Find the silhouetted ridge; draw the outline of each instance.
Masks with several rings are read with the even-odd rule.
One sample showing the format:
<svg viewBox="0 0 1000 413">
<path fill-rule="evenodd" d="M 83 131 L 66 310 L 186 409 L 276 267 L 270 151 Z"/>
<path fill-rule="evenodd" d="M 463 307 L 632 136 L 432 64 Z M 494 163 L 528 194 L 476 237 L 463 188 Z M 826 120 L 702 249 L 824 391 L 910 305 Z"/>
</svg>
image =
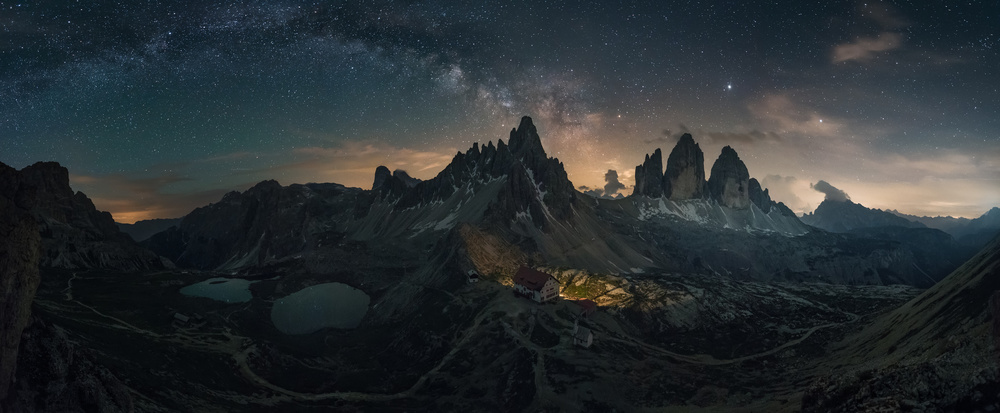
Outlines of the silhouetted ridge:
<svg viewBox="0 0 1000 413">
<path fill-rule="evenodd" d="M 871 209 L 848 200 L 844 201 L 825 200 L 811 213 L 804 215 L 801 219 L 804 223 L 833 232 L 848 232 L 854 229 L 893 226 L 913 228 L 925 228 L 923 224 L 911 221 L 887 211 L 876 209 Z"/>
<path fill-rule="evenodd" d="M 661 151 L 658 147 L 651 156 L 647 154 L 642 164 L 636 167 L 635 177 L 636 183 L 633 194 L 637 194 L 655 198 L 664 195 L 663 183 L 662 160 L 662 155 Z"/>
<path fill-rule="evenodd" d="M 521 119 L 519 126 L 511 130 L 508 143 L 498 138 L 496 146 L 491 141 L 481 147 L 477 142 L 466 152 L 457 152 L 450 163 L 434 178 L 409 185 L 397 174 L 387 177 L 382 169 L 376 170 L 375 186 L 376 198 L 394 202 L 394 209 L 400 210 L 450 197 L 457 189 L 469 187 L 473 191 L 477 186 L 496 179 L 506 178 L 508 187 L 501 193 L 501 197 L 490 211 L 495 217 L 513 217 L 517 212 L 537 211 L 532 216 L 536 223 L 544 221 L 545 211 L 557 218 L 563 218 L 571 214 L 571 206 L 575 199 L 575 190 L 567 175 L 563 164 L 556 159 L 547 157 L 536 128 L 530 117 L 526 116 Z M 359 205 L 359 211 L 366 210 L 376 199 L 369 199 L 367 205 Z M 540 198 L 541 204 L 532 207 Z"/>
<path fill-rule="evenodd" d="M 110 213 L 98 210 L 87 196 L 81 192 L 74 193 L 69 184 L 69 171 L 55 162 L 39 162 L 8 175 L 19 181 L 21 186 L 34 188 L 32 213 L 42 236 L 40 267 L 47 268 L 82 269 L 103 268 L 123 270 L 162 268 L 164 263 L 154 254 L 140 247 L 126 234 L 121 232 Z"/>
<path fill-rule="evenodd" d="M 372 190 L 376 190 L 382 187 L 386 180 L 392 175 L 389 169 L 385 166 L 380 165 L 376 168 Z"/>
</svg>

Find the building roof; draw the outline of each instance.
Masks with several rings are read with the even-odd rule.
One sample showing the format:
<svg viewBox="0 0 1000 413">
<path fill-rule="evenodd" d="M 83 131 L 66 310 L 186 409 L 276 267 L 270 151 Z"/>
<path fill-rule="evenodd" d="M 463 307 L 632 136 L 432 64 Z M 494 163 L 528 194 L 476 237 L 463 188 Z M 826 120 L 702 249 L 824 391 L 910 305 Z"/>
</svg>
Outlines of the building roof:
<svg viewBox="0 0 1000 413">
<path fill-rule="evenodd" d="M 575 335 L 575 338 L 579 340 L 586 341 L 586 340 L 588 336 L 592 336 L 592 334 L 591 330 L 585 327 L 579 327 Z"/>
<path fill-rule="evenodd" d="M 549 274 L 542 272 L 536 270 L 522 265 L 518 270 L 514 277 L 514 282 L 524 286 L 530 290 L 535 291 L 540 291 L 547 281 L 551 279 L 555 281 L 554 277 Z"/>
</svg>

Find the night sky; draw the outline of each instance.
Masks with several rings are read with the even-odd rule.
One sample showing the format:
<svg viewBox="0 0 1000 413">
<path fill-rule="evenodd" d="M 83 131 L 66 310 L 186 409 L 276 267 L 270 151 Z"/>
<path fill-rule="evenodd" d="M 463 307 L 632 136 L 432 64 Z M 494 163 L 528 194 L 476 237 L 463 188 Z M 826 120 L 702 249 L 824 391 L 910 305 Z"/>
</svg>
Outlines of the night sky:
<svg viewBox="0 0 1000 413">
<path fill-rule="evenodd" d="M 786 2 L 765 5 L 656 1 L 620 5 L 562 1 L 399 1 L 303 2 L 270 0 L 248 3 L 129 1 L 0 1 L 0 160 L 18 169 L 40 160 L 56 160 L 70 169 L 73 188 L 85 192 L 119 221 L 178 216 L 267 178 L 283 183 L 334 182 L 368 189 L 380 163 L 426 180 L 437 174 L 457 151 L 506 136 L 524 114 L 533 117 L 547 152 L 563 161 L 572 182 L 583 190 L 601 188 L 616 175 L 630 195 L 635 165 L 658 146 L 668 153 L 681 133 L 690 132 L 705 152 L 707 170 L 725 145 L 732 145 L 773 197 L 800 213 L 813 210 L 825 196 L 809 186 L 822 180 L 847 193 L 856 203 L 921 215 L 979 216 L 1000 200 L 1000 2 Z"/>
</svg>

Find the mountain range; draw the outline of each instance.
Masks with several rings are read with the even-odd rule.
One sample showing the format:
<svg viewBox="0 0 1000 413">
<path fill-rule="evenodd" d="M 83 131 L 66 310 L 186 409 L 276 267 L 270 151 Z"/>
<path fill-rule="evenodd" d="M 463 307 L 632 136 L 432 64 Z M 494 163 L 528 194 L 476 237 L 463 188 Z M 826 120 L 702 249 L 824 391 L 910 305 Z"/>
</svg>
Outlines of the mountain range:
<svg viewBox="0 0 1000 413">
<path fill-rule="evenodd" d="M 330 401 L 360 408 L 409 408 L 513 410 L 558 408 L 601 411 L 656 406 L 793 405 L 817 409 L 854 403 L 820 387 L 803 388 L 801 383 L 814 380 L 848 390 L 857 384 L 821 376 L 819 368 L 847 359 L 854 365 L 881 355 L 849 344 L 826 351 L 826 340 L 855 333 L 859 322 L 883 329 L 904 317 L 927 311 L 920 328 L 952 332 L 933 323 L 948 314 L 915 302 L 886 313 L 930 286 L 918 299 L 947 306 L 974 295 L 965 326 L 982 321 L 980 281 L 989 277 L 996 254 L 996 241 L 967 263 L 974 251 L 940 230 L 849 202 L 824 201 L 814 214 L 801 219 L 761 187 L 731 146 L 723 148 L 706 177 L 704 155 L 692 135 L 683 134 L 664 162 L 659 148 L 636 167 L 636 185 L 632 196 L 618 199 L 594 198 L 575 189 L 559 159 L 548 157 L 532 119 L 525 116 L 507 138 L 459 151 L 436 177 L 422 181 L 380 165 L 374 172 L 371 190 L 330 183 L 292 184 L 264 181 L 243 192 L 233 192 L 176 220 L 118 226 L 83 194 L 70 190 L 67 170 L 54 163 L 38 163 L 19 171 L 0 165 L 0 207 L 7 236 L 0 249 L 2 307 L 0 405 L 12 411 L 72 410 L 96 404 L 100 410 L 228 410 L 251 404 L 262 408 L 309 409 Z M 332 283 L 348 287 L 366 297 L 357 327 L 293 335 L 278 327 L 277 308 Z M 561 284 L 564 300 L 538 308 L 510 294 L 511 275 L 522 265 L 545 269 Z M 600 337 L 589 353 L 576 348 L 561 332 L 578 324 L 586 325 Z M 588 321 L 575 318 L 576 298 L 594 300 L 604 311 Z M 191 295 L 194 288 L 246 291 L 223 299 Z M 785 384 L 764 389 L 743 367 Z M 481 273 L 484 283 L 465 285 L 469 269 Z M 881 337 L 882 330 L 865 330 L 860 337 Z M 743 396 L 778 391 L 767 399 Z M 322 299 L 302 308 L 344 300 Z M 630 391 L 616 386 L 629 376 Z M 927 343 L 941 343 L 944 338 L 928 335 Z M 718 386 L 730 379 L 733 393 Z M 941 398 L 942 405 L 962 400 Z"/>
<path fill-rule="evenodd" d="M 575 190 L 558 159 L 547 157 L 531 119 L 526 117 L 510 134 L 508 143 L 500 140 L 457 153 L 450 164 L 433 179 L 418 181 L 384 167 L 376 169 L 371 191 L 331 184 L 281 185 L 273 181 L 263 182 L 243 193 L 228 193 L 220 202 L 199 208 L 181 219 L 176 228 L 151 236 L 143 245 L 183 267 L 232 270 L 281 262 L 297 257 L 306 261 L 324 254 L 324 247 L 344 239 L 374 243 L 402 251 L 436 243 L 452 230 L 468 225 L 479 228 L 547 264 L 612 273 L 702 270 L 746 279 L 875 284 L 902 283 L 926 286 L 941 278 L 972 252 L 949 249 L 946 263 L 925 259 L 918 247 L 894 237 L 829 233 L 810 229 L 783 204 L 773 201 L 731 147 L 725 147 L 713 165 L 711 179 L 705 180 L 704 155 L 691 135 L 683 135 L 671 152 L 664 173 L 660 149 L 636 167 L 637 184 L 633 195 L 625 199 L 594 199 Z"/>
</svg>

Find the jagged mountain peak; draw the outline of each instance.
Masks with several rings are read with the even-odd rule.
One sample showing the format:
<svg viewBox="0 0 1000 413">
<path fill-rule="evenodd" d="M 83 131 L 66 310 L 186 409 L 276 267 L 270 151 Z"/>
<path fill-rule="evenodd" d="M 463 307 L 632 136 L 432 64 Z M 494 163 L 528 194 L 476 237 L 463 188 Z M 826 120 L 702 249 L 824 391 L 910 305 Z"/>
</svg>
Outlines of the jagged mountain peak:
<svg viewBox="0 0 1000 413">
<path fill-rule="evenodd" d="M 381 165 L 376 168 L 375 173 L 372 189 L 376 190 L 383 186 L 386 180 L 392 175 L 389 169 L 385 165 Z"/>
<path fill-rule="evenodd" d="M 545 204 L 554 216 L 564 216 L 570 213 L 572 203 L 575 199 L 575 190 L 565 171 L 564 165 L 555 158 L 548 158 L 542 145 L 539 134 L 530 117 L 524 115 L 518 127 L 512 130 L 508 141 L 497 139 L 495 147 L 492 141 L 480 147 L 478 142 L 465 152 L 457 152 L 450 163 L 434 178 L 424 181 L 409 180 L 397 173 L 387 176 L 388 169 L 376 171 L 375 184 L 373 188 L 377 193 L 371 202 L 377 198 L 394 202 L 394 208 L 400 210 L 426 203 L 451 197 L 460 188 L 468 188 L 474 191 L 476 187 L 497 179 L 506 179 L 508 184 L 518 186 L 502 194 L 512 194 L 515 199 L 527 201 L 536 200 Z M 518 174 L 523 171 L 531 185 L 521 185 L 525 182 Z M 503 202 L 496 205 L 521 208 L 525 207 Z M 504 207 L 505 212 L 521 212 Z"/>
<path fill-rule="evenodd" d="M 252 192 L 260 192 L 280 190 L 283 187 L 275 180 L 271 179 L 269 180 L 265 180 L 258 183 L 251 187 L 249 191 Z"/>
<path fill-rule="evenodd" d="M 749 181 L 750 177 L 747 168 L 734 149 L 727 145 L 722 150 L 711 170 L 711 175 L 706 186 L 708 195 L 722 205 L 738 209 L 745 209 L 750 206 L 749 189 Z"/>
<path fill-rule="evenodd" d="M 535 126 L 529 116 L 523 116 L 518 127 L 511 130 L 509 140 L 510 151 L 519 155 L 530 153 L 540 154 L 544 157 L 545 153 Z"/>
<path fill-rule="evenodd" d="M 658 147 L 652 155 L 646 154 L 644 162 L 640 165 L 636 167 L 635 178 L 636 182 L 633 195 L 642 195 L 654 198 L 664 195 L 663 184 L 662 153 Z"/>
<path fill-rule="evenodd" d="M 704 162 L 704 155 L 698 144 L 694 140 L 691 134 L 685 133 L 681 137 L 668 156 L 666 168 L 663 178 L 663 194 L 672 200 L 695 199 L 704 198 L 705 175 Z"/>
<path fill-rule="evenodd" d="M 683 133 L 675 146 L 688 146 L 692 145 L 697 146 L 699 145 L 694 141 L 693 136 L 689 133 Z"/>
</svg>

